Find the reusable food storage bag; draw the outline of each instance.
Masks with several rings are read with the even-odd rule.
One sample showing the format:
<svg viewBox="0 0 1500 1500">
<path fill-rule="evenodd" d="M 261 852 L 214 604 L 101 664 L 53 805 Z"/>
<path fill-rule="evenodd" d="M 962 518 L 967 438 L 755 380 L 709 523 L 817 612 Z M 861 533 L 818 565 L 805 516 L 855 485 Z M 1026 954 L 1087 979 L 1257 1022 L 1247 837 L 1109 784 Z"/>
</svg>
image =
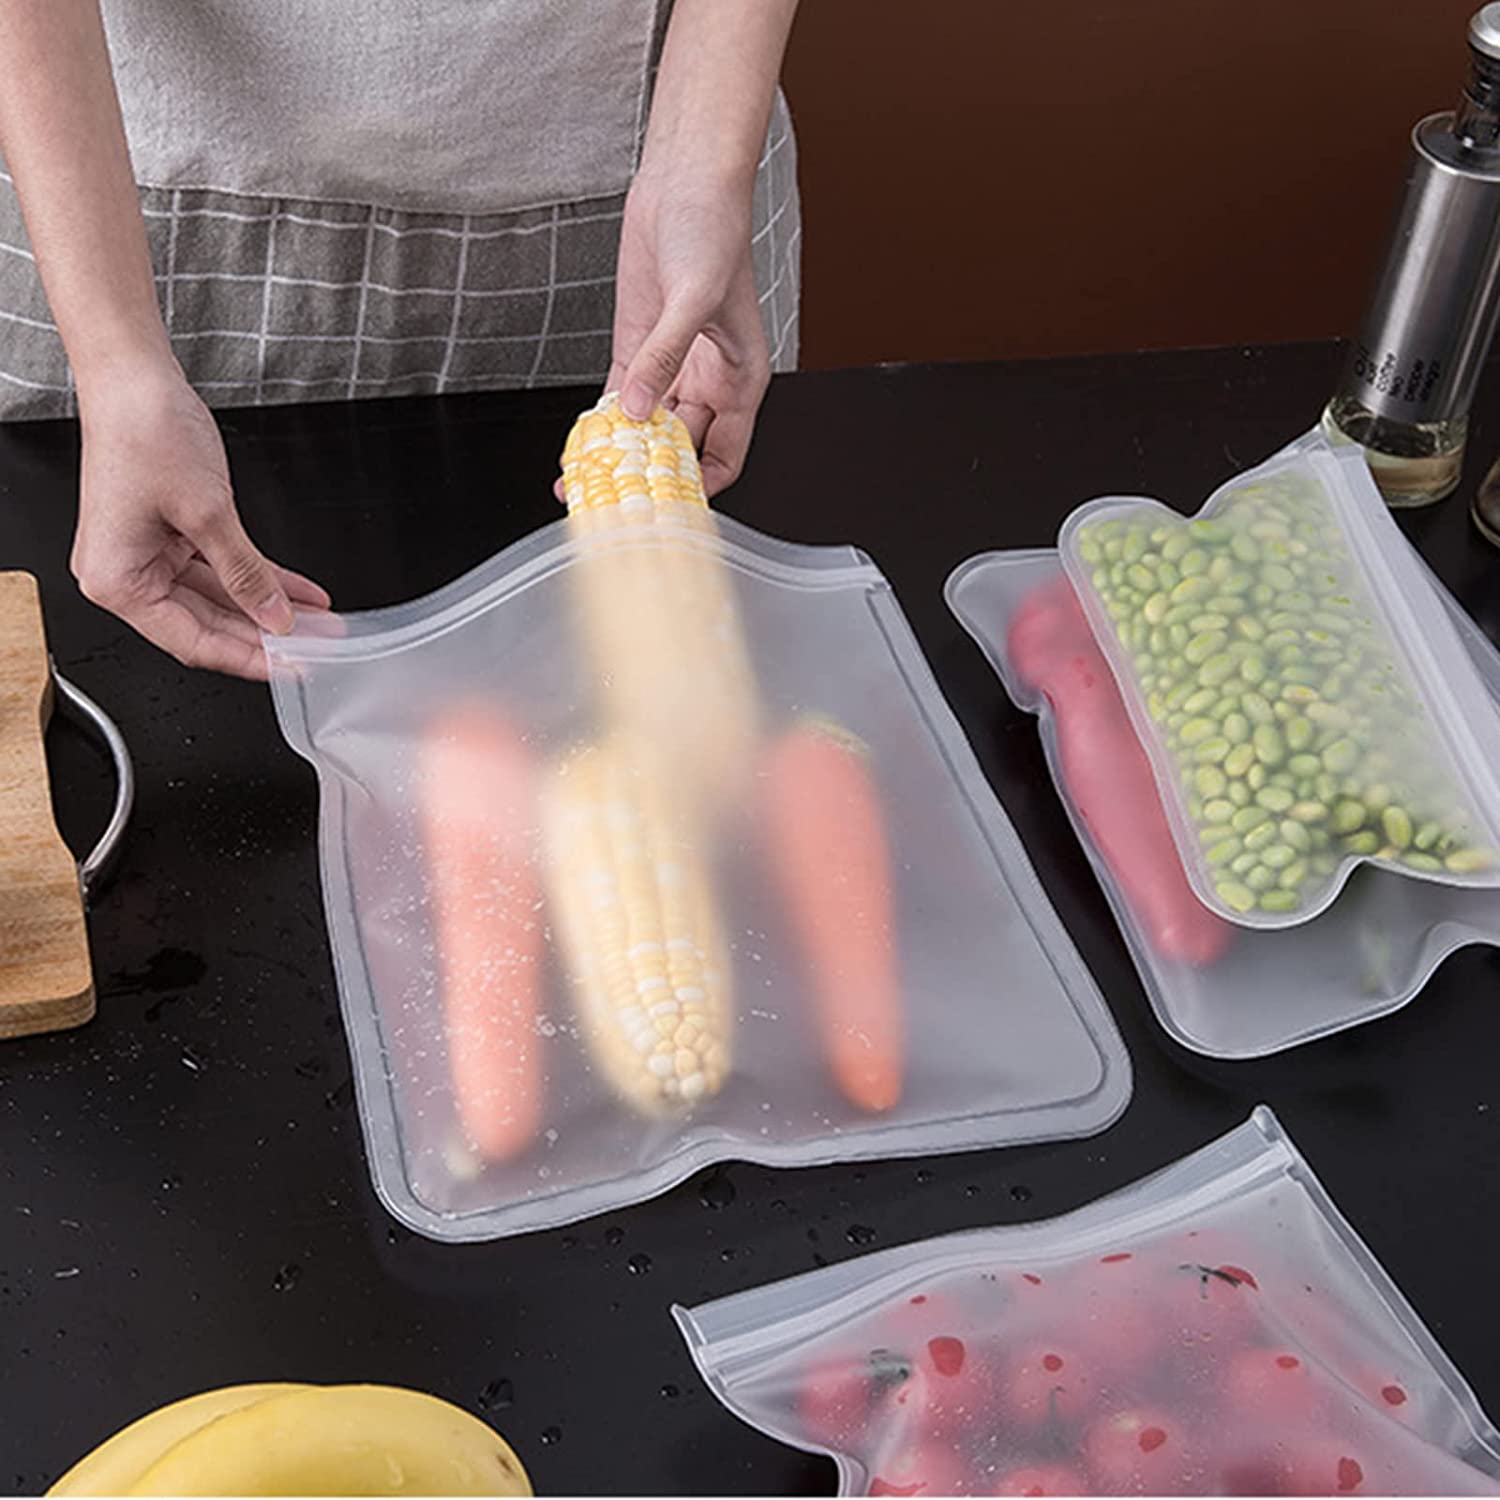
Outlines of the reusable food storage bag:
<svg viewBox="0 0 1500 1500">
<path fill-rule="evenodd" d="M 1089 1134 L 1114 1121 L 1130 1095 L 1129 1063 L 1111 1019 L 946 706 L 885 579 L 861 552 L 775 542 L 700 509 L 680 522 L 595 519 L 546 527 L 430 597 L 391 608 L 302 622 L 291 636 L 268 641 L 276 706 L 286 738 L 318 770 L 324 899 L 370 1163 L 379 1195 L 398 1218 L 436 1239 L 475 1240 L 563 1223 L 642 1199 L 725 1157 L 792 1166 Z"/>
<path fill-rule="evenodd" d="M 1147 750 L 1184 869 L 1203 903 L 1230 920 L 1259 927 L 1291 926 L 1326 908 L 1361 860 L 1447 885 L 1500 889 L 1500 718 L 1440 601 L 1380 497 L 1359 450 L 1306 441 L 1222 486 L 1191 521 L 1150 499 L 1099 499 L 1076 510 L 1063 527 L 1058 551 Z"/>
<path fill-rule="evenodd" d="M 985 554 L 960 566 L 945 591 L 951 608 L 984 650 L 1016 705 L 1039 715 L 1048 764 L 1070 818 L 1109 900 L 1158 1018 L 1174 1040 L 1212 1057 L 1245 1058 L 1271 1053 L 1389 1013 L 1415 996 L 1445 956 L 1470 942 L 1500 944 L 1500 891 L 1415 879 L 1373 860 L 1354 870 L 1330 907 L 1289 927 L 1251 926 L 1206 907 L 1185 872 L 1152 765 L 1094 634 L 1053 550 Z M 1500 655 L 1414 552 L 1408 554 L 1416 583 L 1441 608 L 1490 702 L 1500 704 Z"/>
<path fill-rule="evenodd" d="M 1248 1494 L 1445 1495 L 1500 1493 L 1500 1437 L 1462 1377 L 1323 1189 L 1269 1110 L 1258 1108 L 1246 1124 L 1169 1168 L 1074 1213 L 1046 1222 L 963 1233 L 888 1250 L 675 1313 L 707 1385 L 735 1414 L 771 1436 L 836 1459 L 841 1494 L 928 1495 Z"/>
</svg>

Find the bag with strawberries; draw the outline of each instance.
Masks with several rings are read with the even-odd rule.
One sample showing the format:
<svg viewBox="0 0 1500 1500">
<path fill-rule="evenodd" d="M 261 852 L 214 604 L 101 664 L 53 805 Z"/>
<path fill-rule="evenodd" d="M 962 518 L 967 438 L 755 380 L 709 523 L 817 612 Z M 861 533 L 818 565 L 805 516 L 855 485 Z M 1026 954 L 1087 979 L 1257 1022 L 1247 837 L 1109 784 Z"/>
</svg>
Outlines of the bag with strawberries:
<svg viewBox="0 0 1500 1500">
<path fill-rule="evenodd" d="M 1069 1215 L 1046 1222 L 971 1232 L 893 1249 L 675 1313 L 705 1381 L 734 1413 L 769 1434 L 837 1460 L 841 1494 L 910 1496 L 1143 1494 L 1460 1495 L 1500 1493 L 1500 1436 L 1434 1338 L 1331 1201 L 1268 1109 L 1258 1108 L 1247 1123 L 1168 1169 Z"/>
</svg>

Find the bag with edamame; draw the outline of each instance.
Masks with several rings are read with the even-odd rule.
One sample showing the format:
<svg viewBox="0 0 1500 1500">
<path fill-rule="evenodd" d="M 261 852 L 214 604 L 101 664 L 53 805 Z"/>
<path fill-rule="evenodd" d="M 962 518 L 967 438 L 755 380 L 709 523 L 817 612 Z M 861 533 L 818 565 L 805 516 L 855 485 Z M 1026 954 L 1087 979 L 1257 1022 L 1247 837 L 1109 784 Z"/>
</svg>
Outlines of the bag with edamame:
<svg viewBox="0 0 1500 1500">
<path fill-rule="evenodd" d="M 1059 537 L 1062 561 L 1104 651 L 1151 762 L 1185 870 L 1200 900 L 1227 919 L 1250 927 L 1296 925 L 1326 908 L 1362 860 L 1452 886 L 1500 887 L 1500 719 L 1427 576 L 1381 500 L 1358 453 L 1310 441 L 1223 485 L 1193 519 L 1145 499 L 1100 499 L 1076 510 Z"/>
</svg>

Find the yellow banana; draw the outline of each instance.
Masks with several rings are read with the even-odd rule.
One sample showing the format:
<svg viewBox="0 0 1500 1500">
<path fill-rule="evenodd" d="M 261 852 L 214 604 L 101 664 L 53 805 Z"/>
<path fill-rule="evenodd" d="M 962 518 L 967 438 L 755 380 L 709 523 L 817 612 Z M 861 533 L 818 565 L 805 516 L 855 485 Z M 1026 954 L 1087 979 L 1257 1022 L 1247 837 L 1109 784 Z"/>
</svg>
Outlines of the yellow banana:
<svg viewBox="0 0 1500 1500">
<path fill-rule="evenodd" d="M 533 1493 L 523 1467 L 509 1446 L 482 1421 L 436 1397 L 393 1387 L 363 1385 L 303 1388 L 232 1411 L 195 1430 L 161 1455 L 126 1492 L 143 1496 L 307 1496 L 444 1495 L 529 1496 Z"/>
<path fill-rule="evenodd" d="M 152 1411 L 114 1434 L 65 1473 L 46 1493 L 50 1496 L 113 1496 L 127 1492 L 132 1484 L 170 1448 L 206 1424 L 222 1416 L 268 1398 L 305 1388 L 289 1382 L 239 1385 L 201 1393 Z"/>
</svg>

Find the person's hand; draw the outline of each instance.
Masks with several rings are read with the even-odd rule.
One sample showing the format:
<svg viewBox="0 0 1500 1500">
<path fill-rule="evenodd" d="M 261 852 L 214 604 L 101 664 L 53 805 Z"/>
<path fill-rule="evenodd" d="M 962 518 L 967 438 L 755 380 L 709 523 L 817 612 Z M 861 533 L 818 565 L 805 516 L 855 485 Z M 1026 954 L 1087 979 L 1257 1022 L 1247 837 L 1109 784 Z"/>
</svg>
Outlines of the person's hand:
<svg viewBox="0 0 1500 1500">
<path fill-rule="evenodd" d="M 749 184 L 643 165 L 630 189 L 625 206 L 618 265 L 612 363 L 606 388 L 620 390 L 623 410 L 634 419 L 645 419 L 659 403 L 673 408 L 686 424 L 701 455 L 705 491 L 713 496 L 738 477 L 747 454 L 758 409 L 770 381 L 770 360 L 751 267 Z"/>
<path fill-rule="evenodd" d="M 83 594 L 183 663 L 257 680 L 268 677 L 260 630 L 283 634 L 292 628 L 294 607 L 327 610 L 330 598 L 315 582 L 268 561 L 249 540 L 236 511 L 222 440 L 212 415 L 174 367 L 111 382 L 107 394 L 91 393 L 81 401 L 83 437 L 79 520 L 70 564 Z"/>
</svg>

